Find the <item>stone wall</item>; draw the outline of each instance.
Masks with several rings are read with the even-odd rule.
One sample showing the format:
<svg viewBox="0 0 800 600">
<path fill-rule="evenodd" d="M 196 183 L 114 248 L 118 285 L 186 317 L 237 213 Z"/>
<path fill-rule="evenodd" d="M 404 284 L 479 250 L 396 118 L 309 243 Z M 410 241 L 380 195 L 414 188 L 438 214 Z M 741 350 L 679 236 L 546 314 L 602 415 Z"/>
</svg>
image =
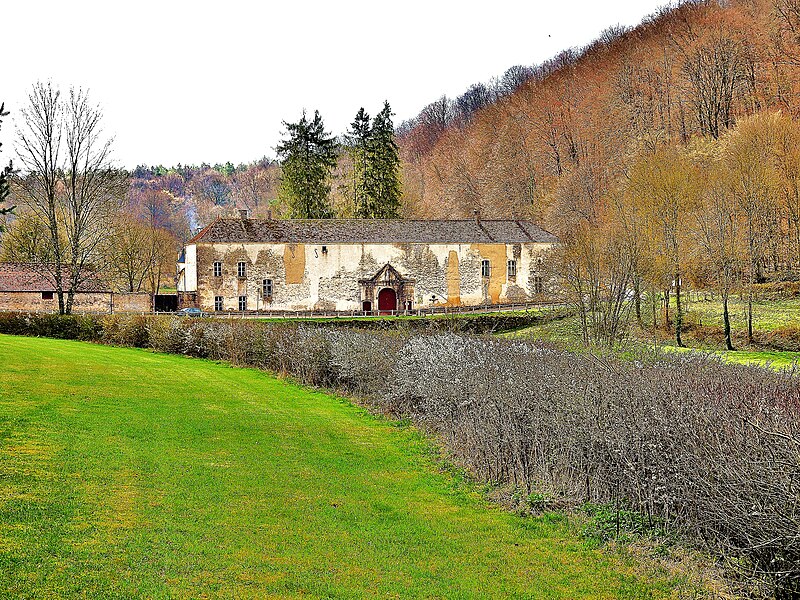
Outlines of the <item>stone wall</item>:
<svg viewBox="0 0 800 600">
<path fill-rule="evenodd" d="M 145 292 L 143 293 L 115 293 L 113 296 L 113 312 L 118 313 L 148 313 L 152 311 L 152 306 L 153 298 L 151 294 Z"/>
<path fill-rule="evenodd" d="M 537 277 L 544 279 L 541 260 L 551 245 L 542 243 L 506 244 L 329 244 L 201 243 L 187 251 L 187 257 L 196 258 L 196 264 L 186 264 L 187 273 L 196 271 L 196 282 L 187 281 L 187 290 L 197 289 L 197 304 L 204 310 L 214 310 L 214 297 L 223 298 L 222 310 L 239 310 L 239 296 L 247 297 L 247 310 L 361 310 L 363 299 L 359 280 L 373 277 L 386 263 L 390 263 L 403 277 L 414 281 L 414 307 L 516 302 L 532 299 L 537 291 Z M 261 293 L 263 279 L 272 279 L 273 294 L 265 298 Z M 507 266 L 508 259 L 516 260 L 516 276 L 508 277 Z M 482 260 L 490 261 L 489 277 L 482 276 Z M 245 262 L 246 277 L 238 277 L 238 262 Z M 217 260 L 222 264 L 221 276 L 215 276 L 213 265 Z"/>
<path fill-rule="evenodd" d="M 52 299 L 42 298 L 47 293 L 39 292 L 0 292 L 0 310 L 11 311 L 36 312 L 58 312 L 58 300 L 56 294 L 52 292 Z M 76 293 L 73 306 L 73 313 L 110 313 L 112 293 L 108 292 L 99 292 L 97 293 Z"/>
</svg>

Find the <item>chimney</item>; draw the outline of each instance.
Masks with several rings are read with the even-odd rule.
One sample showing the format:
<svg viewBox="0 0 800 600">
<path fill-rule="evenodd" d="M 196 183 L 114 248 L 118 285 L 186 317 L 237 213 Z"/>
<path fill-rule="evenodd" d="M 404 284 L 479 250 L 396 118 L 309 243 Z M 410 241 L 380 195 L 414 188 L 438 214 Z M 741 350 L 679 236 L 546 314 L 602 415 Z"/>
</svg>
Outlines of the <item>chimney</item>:
<svg viewBox="0 0 800 600">
<path fill-rule="evenodd" d="M 473 211 L 477 225 L 480 226 L 481 224 L 481 210 L 477 209 Z"/>
<path fill-rule="evenodd" d="M 245 220 L 249 219 L 249 209 L 239 209 L 239 213 L 241 220 Z"/>
</svg>

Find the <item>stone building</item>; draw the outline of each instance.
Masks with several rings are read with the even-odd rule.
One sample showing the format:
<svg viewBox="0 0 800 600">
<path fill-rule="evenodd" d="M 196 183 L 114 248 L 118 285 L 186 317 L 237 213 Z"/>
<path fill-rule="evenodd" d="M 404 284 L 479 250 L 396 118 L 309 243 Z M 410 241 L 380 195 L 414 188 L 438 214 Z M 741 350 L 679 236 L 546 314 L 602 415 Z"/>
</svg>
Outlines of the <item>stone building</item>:
<svg viewBox="0 0 800 600">
<path fill-rule="evenodd" d="M 31 312 L 58 312 L 58 302 L 53 277 L 40 265 L 8 262 L 0 264 L 0 310 L 11 310 Z M 108 312 L 111 302 L 112 292 L 95 277 L 87 277 L 76 292 L 74 300 L 74 312 Z"/>
<path fill-rule="evenodd" d="M 0 262 L 0 310 L 5 311 L 40 312 L 58 312 L 58 301 L 53 277 L 43 265 L 24 263 Z M 73 313 L 147 312 L 151 311 L 151 295 L 146 293 L 115 294 L 96 275 L 88 273 L 74 295 Z"/>
<path fill-rule="evenodd" d="M 181 306 L 196 306 L 208 311 L 277 310 L 401 311 L 427 307 L 496 304 L 528 301 L 546 295 L 550 283 L 543 270 L 544 254 L 558 241 L 556 237 L 528 221 L 506 220 L 291 220 L 251 219 L 243 217 L 217 219 L 187 242 L 178 263 L 178 291 Z"/>
</svg>

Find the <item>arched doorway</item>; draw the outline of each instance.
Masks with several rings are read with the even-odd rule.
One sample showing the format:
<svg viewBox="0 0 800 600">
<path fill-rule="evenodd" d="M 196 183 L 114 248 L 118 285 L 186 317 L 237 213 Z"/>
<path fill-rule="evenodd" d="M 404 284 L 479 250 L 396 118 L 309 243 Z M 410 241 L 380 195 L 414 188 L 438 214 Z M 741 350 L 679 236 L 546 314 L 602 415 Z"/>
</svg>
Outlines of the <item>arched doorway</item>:
<svg viewBox="0 0 800 600">
<path fill-rule="evenodd" d="M 391 314 L 390 311 L 394 311 L 397 310 L 397 295 L 394 289 L 390 288 L 384 288 L 379 292 L 378 299 L 378 307 L 380 315 Z"/>
</svg>

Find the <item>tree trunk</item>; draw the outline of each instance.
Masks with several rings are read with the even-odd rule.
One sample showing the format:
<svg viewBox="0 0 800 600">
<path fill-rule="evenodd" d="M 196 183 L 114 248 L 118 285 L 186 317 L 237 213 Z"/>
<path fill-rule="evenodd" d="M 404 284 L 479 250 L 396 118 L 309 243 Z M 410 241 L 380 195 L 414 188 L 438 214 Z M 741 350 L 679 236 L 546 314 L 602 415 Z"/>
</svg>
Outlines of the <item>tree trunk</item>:
<svg viewBox="0 0 800 600">
<path fill-rule="evenodd" d="M 669 312 L 670 298 L 670 291 L 668 287 L 664 293 L 665 320 L 665 328 L 668 330 L 670 326 L 670 316 Z"/>
<path fill-rule="evenodd" d="M 734 349 L 732 344 L 731 337 L 731 331 L 729 311 L 728 304 L 728 291 L 723 289 L 723 314 L 724 330 L 726 347 L 729 351 Z"/>
<path fill-rule="evenodd" d="M 676 303 L 675 328 L 675 338 L 678 347 L 684 347 L 681 336 L 682 330 L 682 318 L 681 295 L 681 286 L 680 273 L 675 273 Z"/>
<path fill-rule="evenodd" d="M 747 318 L 748 340 L 748 344 L 751 345 L 753 344 L 753 289 L 751 284 L 749 291 L 748 298 L 748 314 Z"/>
<path fill-rule="evenodd" d="M 74 302 L 75 286 L 71 285 L 67 293 L 67 299 L 64 314 L 72 314 L 72 311 Z"/>
<path fill-rule="evenodd" d="M 658 339 L 657 336 L 657 302 L 655 290 L 654 288 L 651 288 L 651 296 L 652 300 L 651 304 L 652 310 L 652 328 L 653 334 L 654 350 L 657 346 Z"/>
<path fill-rule="evenodd" d="M 643 324 L 641 312 L 640 283 L 640 279 L 638 274 L 633 277 L 634 287 L 634 300 L 635 312 L 638 325 L 640 329 L 643 329 Z"/>
</svg>

